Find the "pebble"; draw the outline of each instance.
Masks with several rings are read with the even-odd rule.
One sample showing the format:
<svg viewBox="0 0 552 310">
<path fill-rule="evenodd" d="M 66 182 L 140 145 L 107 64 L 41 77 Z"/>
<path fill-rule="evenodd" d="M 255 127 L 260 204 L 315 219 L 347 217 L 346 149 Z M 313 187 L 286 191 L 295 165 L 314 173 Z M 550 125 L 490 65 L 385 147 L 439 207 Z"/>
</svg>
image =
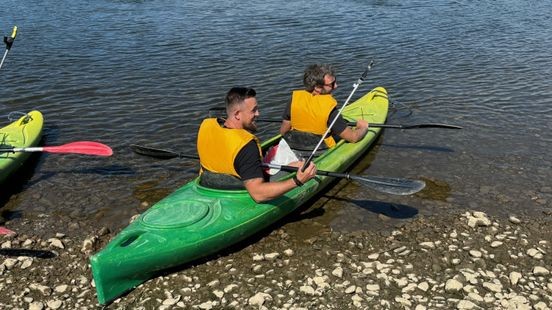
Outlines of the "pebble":
<svg viewBox="0 0 552 310">
<path fill-rule="evenodd" d="M 300 292 L 304 293 L 308 295 L 314 295 L 315 293 L 315 291 L 313 287 L 311 286 L 301 286 L 300 288 Z"/>
<path fill-rule="evenodd" d="M 510 216 L 509 219 L 510 222 L 514 224 L 520 224 L 521 222 L 521 220 L 514 216 Z"/>
<path fill-rule="evenodd" d="M 149 281 L 113 303 L 114 309 L 173 309 L 178 308 L 209 309 L 242 308 L 295 310 L 302 309 L 335 308 L 341 300 L 354 309 L 392 308 L 397 307 L 421 310 L 432 309 L 550 309 L 548 304 L 552 291 L 549 262 L 550 243 L 547 234 L 534 238 L 540 226 L 525 230 L 526 220 L 518 226 L 510 225 L 508 220 L 491 221 L 485 213 L 473 212 L 459 219 L 461 224 L 455 228 L 417 226 L 417 230 L 409 231 L 409 224 L 383 237 L 386 248 L 361 240 L 355 235 L 343 235 L 343 247 L 326 248 L 318 247 L 308 258 L 294 254 L 295 249 L 291 244 L 265 251 L 268 247 L 252 245 L 258 254 L 247 251 L 245 257 L 231 255 L 213 259 L 206 263 Z M 56 261 L 34 257 L 2 258 L 0 266 L 0 290 L 8 298 L 0 298 L 0 309 L 93 309 L 96 304 L 89 267 L 78 262 L 82 257 L 80 243 L 60 235 L 46 240 L 24 236 L 1 241 L 6 246 L 19 248 L 24 243 L 55 247 L 52 239 L 58 239 L 67 248 L 58 257 L 71 259 L 67 267 L 68 280 L 38 276 L 37 270 L 45 270 L 44 275 L 65 273 L 54 269 Z M 489 228 L 469 229 L 464 221 L 470 217 L 491 222 Z M 29 283 L 28 289 L 13 290 L 17 283 L 16 274 Z M 222 270 L 218 278 L 204 272 L 206 267 Z M 313 247 L 323 243 L 324 237 L 320 236 Z M 173 278 L 180 287 L 174 286 Z M 314 264 L 321 261 L 328 264 Z"/>
<path fill-rule="evenodd" d="M 380 290 L 380 286 L 377 284 L 367 284 L 366 286 L 366 290 L 369 291 L 378 291 Z"/>
<path fill-rule="evenodd" d="M 485 288 L 492 292 L 496 292 L 497 293 L 502 291 L 502 286 L 501 284 L 486 282 L 485 282 L 481 285 Z"/>
<path fill-rule="evenodd" d="M 472 302 L 468 300 L 461 300 L 457 305 L 457 309 L 474 309 L 478 308 L 478 306 Z"/>
<path fill-rule="evenodd" d="M 33 263 L 33 259 L 28 257 L 24 259 L 23 259 L 20 266 L 21 269 L 26 269 L 30 267 Z"/>
<path fill-rule="evenodd" d="M 280 254 L 278 253 L 268 253 L 270 254 L 265 254 L 264 256 L 266 260 L 270 261 L 274 260 L 280 256 Z"/>
<path fill-rule="evenodd" d="M 63 302 L 60 300 L 51 300 L 47 302 L 47 305 L 49 309 L 54 309 L 52 310 L 58 309 L 62 306 Z"/>
<path fill-rule="evenodd" d="M 543 258 L 543 254 L 539 250 L 532 248 L 531 248 L 527 250 L 527 255 L 533 258 L 537 259 L 541 259 Z"/>
<path fill-rule="evenodd" d="M 347 294 L 351 294 L 355 292 L 356 290 L 356 286 L 352 285 L 353 286 L 350 286 L 345 289 L 345 293 Z"/>
<path fill-rule="evenodd" d="M 425 281 L 420 283 L 416 286 L 422 291 L 427 292 L 428 288 L 429 290 L 429 286 L 428 282 Z"/>
<path fill-rule="evenodd" d="M 34 302 L 33 302 L 29 304 L 29 308 L 27 309 L 32 310 L 40 310 L 44 309 L 44 304 L 41 302 L 36 301 Z"/>
<path fill-rule="evenodd" d="M 550 274 L 549 270 L 544 267 L 540 266 L 535 266 L 533 270 L 533 274 L 537 276 L 545 276 Z"/>
<path fill-rule="evenodd" d="M 224 293 L 230 293 L 239 286 L 235 284 L 231 284 L 227 286 L 223 289 Z"/>
<path fill-rule="evenodd" d="M 46 241 L 50 244 L 50 246 L 61 249 L 65 249 L 65 246 L 61 240 L 57 238 L 51 238 Z"/>
<path fill-rule="evenodd" d="M 343 269 L 340 267 L 335 268 L 332 272 L 332 275 L 337 276 L 335 277 L 342 278 L 343 276 Z"/>
<path fill-rule="evenodd" d="M 214 305 L 212 301 L 208 301 L 203 303 L 202 303 L 198 305 L 199 308 L 204 310 L 208 310 L 213 309 Z M 168 307 L 170 307 L 169 305 Z"/>
<path fill-rule="evenodd" d="M 522 277 L 521 273 L 513 271 L 513 272 L 510 273 L 509 278 L 511 285 L 516 286 L 519 281 Z"/>
<path fill-rule="evenodd" d="M 462 289 L 463 285 L 462 283 L 454 279 L 450 279 L 446 281 L 445 287 L 445 291 L 451 293 L 459 292 Z"/>
</svg>

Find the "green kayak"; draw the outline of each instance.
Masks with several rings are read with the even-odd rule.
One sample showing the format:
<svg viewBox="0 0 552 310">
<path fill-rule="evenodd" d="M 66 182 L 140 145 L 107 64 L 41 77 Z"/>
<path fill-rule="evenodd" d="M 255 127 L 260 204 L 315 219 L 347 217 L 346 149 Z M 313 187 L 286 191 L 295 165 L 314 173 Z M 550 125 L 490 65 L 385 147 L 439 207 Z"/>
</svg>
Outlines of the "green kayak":
<svg viewBox="0 0 552 310">
<path fill-rule="evenodd" d="M 326 176 L 318 176 L 299 187 L 278 198 L 264 203 L 257 203 L 251 198 L 246 190 L 221 190 L 204 187 L 199 184 L 199 178 L 194 179 L 154 205 L 115 237 L 105 248 L 90 258 L 92 272 L 100 304 L 107 303 L 166 269 L 187 263 L 205 256 L 212 254 L 253 235 L 296 209 L 330 184 L 333 178 Z M 333 148 L 328 150 L 314 160 L 318 169 L 335 172 L 344 172 L 367 151 L 380 132 L 381 128 L 370 128 L 368 134 L 360 141 L 354 144 L 341 141 Z M 355 102 L 344 108 L 342 114 L 346 120 L 351 121 L 362 118 L 373 123 L 384 123 L 388 112 L 388 101 L 386 89 L 377 87 Z M 278 143 L 281 136 L 277 136 L 263 143 L 263 149 Z M 281 178 L 291 178 L 294 174 L 287 174 Z"/>
<path fill-rule="evenodd" d="M 30 153 L 20 152 L 15 152 L 4 151 L 6 149 L 37 146 L 40 141 L 42 133 L 43 123 L 43 115 L 38 111 L 31 111 L 18 119 L 18 120 L 0 129 L 0 149 L 4 149 L 4 150 L 0 150 L 0 183 L 3 183 L 15 170 L 19 168 L 30 155 Z"/>
</svg>

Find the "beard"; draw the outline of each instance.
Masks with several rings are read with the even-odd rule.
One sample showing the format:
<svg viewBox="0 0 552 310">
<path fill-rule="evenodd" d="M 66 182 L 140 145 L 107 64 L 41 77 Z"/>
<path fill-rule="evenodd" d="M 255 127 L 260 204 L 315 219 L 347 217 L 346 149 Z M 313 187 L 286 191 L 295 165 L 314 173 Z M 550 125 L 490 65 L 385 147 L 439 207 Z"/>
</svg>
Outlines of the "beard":
<svg viewBox="0 0 552 310">
<path fill-rule="evenodd" d="M 244 128 L 245 129 L 251 133 L 253 134 L 257 132 L 258 130 L 258 128 L 255 120 L 253 120 L 253 121 L 245 125 Z"/>
</svg>

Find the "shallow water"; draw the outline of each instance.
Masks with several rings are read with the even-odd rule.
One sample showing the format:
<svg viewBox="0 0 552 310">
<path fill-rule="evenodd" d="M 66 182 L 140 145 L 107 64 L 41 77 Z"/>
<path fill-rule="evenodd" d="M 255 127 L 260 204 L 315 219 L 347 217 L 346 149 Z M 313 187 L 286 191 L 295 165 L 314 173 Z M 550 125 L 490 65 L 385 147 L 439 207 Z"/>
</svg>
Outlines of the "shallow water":
<svg viewBox="0 0 552 310">
<path fill-rule="evenodd" d="M 540 215 L 552 209 L 551 159 L 548 153 L 552 140 L 549 124 L 552 120 L 552 57 L 552 23 L 547 16 L 551 5 L 540 1 L 444 1 L 270 1 L 219 1 L 216 5 L 202 1 L 24 1 L 4 0 L 0 18 L 0 30 L 6 36 L 16 24 L 20 32 L 0 72 L 0 115 L 39 108 L 46 117 L 44 146 L 83 140 L 97 140 L 112 146 L 116 154 L 110 158 L 44 154 L 37 157 L 16 183 L 3 189 L 1 212 L 7 219 L 49 217 L 56 220 L 87 222 L 116 229 L 126 226 L 129 216 L 142 211 L 196 175 L 197 162 L 176 159 L 164 161 L 134 155 L 127 145 L 137 143 L 194 154 L 197 127 L 209 108 L 222 104 L 225 92 L 236 84 L 256 87 L 263 117 L 274 118 L 280 115 L 292 89 L 301 87 L 302 70 L 312 62 L 333 63 L 338 70 L 339 87 L 334 96 L 343 103 L 366 64 L 373 58 L 376 64 L 354 98 L 380 84 L 389 90 L 395 109 L 388 123 L 440 122 L 464 126 L 462 130 L 431 129 L 387 130 L 369 155 L 353 171 L 359 174 L 425 179 L 429 187 L 419 194 L 405 197 L 383 195 L 353 183 L 341 182 L 313 205 L 325 208 L 319 219 L 337 230 L 378 229 L 421 215 L 430 215 L 457 209 L 482 209 L 492 213 Z M 277 131 L 277 124 L 264 124 L 260 136 L 265 138 Z"/>
</svg>

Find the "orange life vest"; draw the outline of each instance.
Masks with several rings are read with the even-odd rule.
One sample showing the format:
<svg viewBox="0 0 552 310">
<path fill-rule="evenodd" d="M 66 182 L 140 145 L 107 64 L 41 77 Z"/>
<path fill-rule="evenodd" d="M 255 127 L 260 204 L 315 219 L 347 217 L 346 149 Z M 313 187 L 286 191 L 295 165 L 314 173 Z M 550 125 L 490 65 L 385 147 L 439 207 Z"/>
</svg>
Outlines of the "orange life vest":
<svg viewBox="0 0 552 310">
<path fill-rule="evenodd" d="M 323 135 L 328 128 L 327 124 L 330 113 L 336 107 L 337 103 L 335 99 L 330 94 L 324 95 L 314 95 L 305 90 L 297 90 L 292 92 L 292 98 L 290 112 L 292 129 L 300 131 L 312 133 L 318 135 Z M 328 147 L 332 147 L 336 144 L 334 139 L 330 136 L 324 139 L 325 142 Z"/>
<path fill-rule="evenodd" d="M 255 140 L 259 149 L 259 155 L 261 156 L 261 149 L 258 139 L 251 133 L 244 129 L 235 129 L 225 128 L 220 125 L 216 118 L 208 118 L 203 121 L 199 128 L 197 140 L 197 150 L 199 155 L 201 167 L 211 172 L 218 173 L 229 174 L 240 178 L 234 167 L 234 160 L 241 149 L 252 140 Z"/>
</svg>

